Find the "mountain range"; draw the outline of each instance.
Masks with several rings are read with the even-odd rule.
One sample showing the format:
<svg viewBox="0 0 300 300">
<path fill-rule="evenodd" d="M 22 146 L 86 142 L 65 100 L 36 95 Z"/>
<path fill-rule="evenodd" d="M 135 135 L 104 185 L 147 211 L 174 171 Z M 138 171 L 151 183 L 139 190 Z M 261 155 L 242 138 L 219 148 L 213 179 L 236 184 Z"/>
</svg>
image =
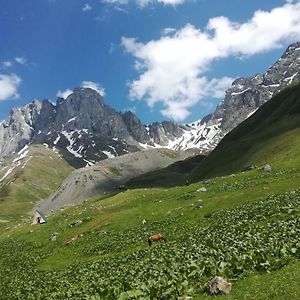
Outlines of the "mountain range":
<svg viewBox="0 0 300 300">
<path fill-rule="evenodd" d="M 279 92 L 289 85 L 299 81 L 300 77 L 300 41 L 289 46 L 280 59 L 263 74 L 259 74 L 249 78 L 237 78 L 226 92 L 224 100 L 219 104 L 214 112 L 200 120 L 191 124 L 179 125 L 172 121 L 156 122 L 146 126 L 131 112 L 120 113 L 108 106 L 97 92 L 89 88 L 75 88 L 72 94 L 65 98 L 58 98 L 55 104 L 47 100 L 40 101 L 35 100 L 21 108 L 14 108 L 6 120 L 0 123 L 0 162 L 10 158 L 30 144 L 40 144 L 59 153 L 69 164 L 77 168 L 93 164 L 98 161 L 149 148 L 159 148 L 163 147 L 176 150 L 184 150 L 197 147 L 201 152 L 208 152 L 215 148 L 223 137 L 239 124 L 250 116 L 262 105 Z"/>
</svg>

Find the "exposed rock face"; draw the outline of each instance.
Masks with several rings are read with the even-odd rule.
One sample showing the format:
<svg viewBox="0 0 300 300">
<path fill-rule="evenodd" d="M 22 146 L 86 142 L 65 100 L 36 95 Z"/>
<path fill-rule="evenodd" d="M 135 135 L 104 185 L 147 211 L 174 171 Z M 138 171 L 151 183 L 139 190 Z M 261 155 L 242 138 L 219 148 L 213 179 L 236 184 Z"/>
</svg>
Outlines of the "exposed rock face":
<svg viewBox="0 0 300 300">
<path fill-rule="evenodd" d="M 177 138 L 182 136 L 184 127 L 183 126 L 179 127 L 175 122 L 169 121 L 164 121 L 161 123 L 156 122 L 150 125 L 149 126 L 149 133 L 154 143 L 164 146 L 168 146 L 169 142 L 173 140 L 175 136 Z"/>
<path fill-rule="evenodd" d="M 214 113 L 205 117 L 201 120 L 190 125 L 190 130 L 185 133 L 183 137 L 179 139 L 177 143 L 174 143 L 174 149 L 185 149 L 195 147 L 205 151 L 213 149 L 226 134 L 255 112 L 259 107 L 280 91 L 289 85 L 299 81 L 300 79 L 300 41 L 289 46 L 285 53 L 274 65 L 269 68 L 265 74 L 259 74 L 253 77 L 247 78 L 240 78 L 234 81 L 231 87 L 227 91 L 224 100 L 217 107 Z"/>
<path fill-rule="evenodd" d="M 146 126 L 142 124 L 142 122 L 130 111 L 127 112 L 123 114 L 123 119 L 126 125 L 128 131 L 134 139 L 142 143 L 146 143 L 149 142 L 149 135 Z"/>
<path fill-rule="evenodd" d="M 253 77 L 236 79 L 227 91 L 224 99 L 213 113 L 199 121 L 192 124 L 181 126 L 172 121 L 157 122 L 147 126 L 143 124 L 132 112 L 120 113 L 105 104 L 101 96 L 94 90 L 87 88 L 77 88 L 65 99 L 59 97 L 55 106 L 47 100 L 40 102 L 36 100 L 20 109 L 13 109 L 10 115 L 4 122 L 0 123 L 0 161 L 11 156 L 29 143 L 38 143 L 59 150 L 67 161 L 77 168 L 100 160 L 117 156 L 151 147 L 165 147 L 170 149 L 181 150 L 192 148 L 198 148 L 204 152 L 212 150 L 226 134 L 247 118 L 274 95 L 289 85 L 300 80 L 300 42 L 290 45 L 281 58 L 263 74 L 259 74 Z"/>
<path fill-rule="evenodd" d="M 47 199 L 43 200 L 39 203 L 38 208 L 47 213 L 53 210 L 54 211 L 64 206 L 69 205 L 82 203 L 86 199 L 96 195 L 104 195 L 125 189 L 124 185 L 130 179 L 137 176 L 169 165 L 177 161 L 187 158 L 190 155 L 185 151 L 176 151 L 165 149 L 150 149 L 114 158 L 109 160 L 103 160 L 90 167 L 78 169 L 71 173 L 64 181 L 60 188 Z"/>
<path fill-rule="evenodd" d="M 209 292 L 211 295 L 228 294 L 231 290 L 232 286 L 232 284 L 227 282 L 226 280 L 219 276 L 215 276 L 208 284 Z"/>
<path fill-rule="evenodd" d="M 182 134 L 182 130 L 177 124 L 170 122 L 157 123 L 147 126 L 142 124 L 140 120 L 131 112 L 121 113 L 116 111 L 104 103 L 102 97 L 95 91 L 89 88 L 77 88 L 65 99 L 59 97 L 55 106 L 47 100 L 40 102 L 36 100 L 20 109 L 13 109 L 10 115 L 0 126 L 0 161 L 11 156 L 30 143 L 38 143 L 60 151 L 66 160 L 74 166 L 79 167 L 92 164 L 100 160 L 138 151 L 155 143 L 161 145 L 167 144 L 170 139 L 174 139 Z"/>
</svg>

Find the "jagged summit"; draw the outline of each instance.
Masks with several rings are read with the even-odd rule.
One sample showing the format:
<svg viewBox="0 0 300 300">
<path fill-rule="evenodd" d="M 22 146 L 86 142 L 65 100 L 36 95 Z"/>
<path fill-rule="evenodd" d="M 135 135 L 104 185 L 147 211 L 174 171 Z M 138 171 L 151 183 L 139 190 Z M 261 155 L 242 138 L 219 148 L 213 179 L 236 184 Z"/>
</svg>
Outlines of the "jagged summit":
<svg viewBox="0 0 300 300">
<path fill-rule="evenodd" d="M 197 148 L 204 152 L 213 150 L 222 138 L 235 127 L 254 113 L 258 108 L 272 97 L 289 85 L 299 81 L 300 77 L 300 41 L 290 45 L 280 59 L 263 74 L 258 74 L 252 77 L 236 79 L 226 92 L 224 100 L 219 104 L 213 113 L 194 123 L 185 125 L 179 125 L 172 121 L 156 122 L 146 126 L 131 112 L 122 113 L 115 110 L 106 104 L 100 94 L 90 88 L 75 88 L 67 98 L 58 98 L 55 106 L 47 100 L 40 101 L 36 100 L 20 109 L 12 109 L 9 117 L 0 124 L 0 161 L 12 155 L 31 142 L 41 144 L 60 152 L 73 166 L 83 166 L 101 160 L 152 147 L 164 147 L 177 150 L 184 150 L 192 148 Z"/>
<path fill-rule="evenodd" d="M 255 112 L 258 108 L 272 97 L 289 85 L 299 81 L 300 79 L 300 41 L 290 45 L 280 59 L 263 74 L 258 74 L 252 77 L 246 78 L 242 77 L 235 80 L 230 88 L 226 92 L 224 100 L 219 104 L 214 112 L 201 120 L 189 125 L 192 129 L 185 132 L 183 136 L 174 143 L 174 149 L 187 149 L 193 147 L 197 147 L 204 151 L 209 151 L 213 149 L 225 135 Z"/>
<path fill-rule="evenodd" d="M 174 139 L 182 134 L 182 129 L 173 122 L 164 122 L 146 126 L 131 112 L 121 113 L 106 105 L 101 95 L 92 88 L 76 88 L 66 99 L 58 98 L 55 106 L 47 100 L 40 101 L 36 100 L 22 108 L 14 108 L 7 119 L 0 126 L 0 160 L 7 158 L 16 153 L 26 145 L 30 143 L 38 143 L 61 153 L 68 162 L 77 167 L 93 164 L 97 161 L 137 151 L 149 147 L 160 147 L 164 144 L 168 144 L 169 139 Z"/>
</svg>

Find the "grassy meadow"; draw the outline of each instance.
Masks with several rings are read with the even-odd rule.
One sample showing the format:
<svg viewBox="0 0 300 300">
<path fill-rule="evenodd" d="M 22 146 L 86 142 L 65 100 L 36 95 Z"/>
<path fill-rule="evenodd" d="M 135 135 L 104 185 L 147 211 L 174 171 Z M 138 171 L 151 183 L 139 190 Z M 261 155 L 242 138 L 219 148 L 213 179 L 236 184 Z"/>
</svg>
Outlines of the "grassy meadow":
<svg viewBox="0 0 300 300">
<path fill-rule="evenodd" d="M 47 149 L 43 146 L 33 145 L 29 147 L 28 161 L 15 168 L 13 172 L 3 180 L 0 185 L 0 220 L 4 220 L 0 224 L 0 233 L 6 228 L 17 221 L 28 219 L 32 214 L 31 212 L 35 204 L 40 200 L 45 198 L 58 188 L 64 179 L 73 169 L 69 165 L 50 149 Z M 6 170 L 0 172 L 0 177 L 4 175 Z"/>
<path fill-rule="evenodd" d="M 165 300 L 210 299 L 207 288 L 207 282 L 218 274 L 232 283 L 232 291 L 221 299 L 289 300 L 300 299 L 300 139 L 300 86 L 296 85 L 283 91 L 264 105 L 257 112 L 227 135 L 212 153 L 205 157 L 199 156 L 132 180 L 128 185 L 131 189 L 104 198 L 94 197 L 77 206 L 67 207 L 49 216 L 49 223 L 42 225 L 31 225 L 28 219 L 21 218 L 21 213 L 32 205 L 28 199 L 35 201 L 57 187 L 70 168 L 66 164 L 59 173 L 55 166 L 62 163 L 59 159 L 51 162 L 43 156 L 40 161 L 31 161 L 35 164 L 9 185 L 10 190 L 1 189 L 0 218 L 10 218 L 10 223 L 0 226 L 0 299 L 89 299 L 93 300 L 106 299 L 158 299 Z M 167 242 L 158 242 L 149 247 L 146 237 L 159 232 L 167 237 Z M 257 165 L 255 170 L 240 172 L 242 166 Z M 272 164 L 272 171 L 266 172 L 263 168 L 265 164 Z M 185 186 L 186 179 L 193 183 Z"/>
<path fill-rule="evenodd" d="M 166 189 L 161 188 L 128 190 L 106 199 L 93 198 L 81 205 L 67 208 L 49 216 L 49 224 L 33 226 L 28 223 L 18 227 L 9 229 L 0 235 L 0 299 L 124 299 L 177 299 L 189 295 L 195 299 L 208 299 L 207 281 L 216 275 L 220 275 L 233 283 L 232 292 L 223 299 L 300 299 L 300 289 L 297 282 L 300 276 L 299 266 L 300 248 L 299 236 L 300 232 L 299 210 L 300 206 L 300 193 L 299 186 L 300 172 L 299 164 L 292 167 L 274 167 L 270 174 L 258 169 L 225 177 L 216 178 L 208 184 L 199 183 Z M 150 248 L 147 242 L 147 235 L 159 232 L 167 236 L 167 243 L 156 243 Z M 83 224 L 71 228 L 67 225 L 80 219 Z M 54 232 L 58 236 L 55 241 L 49 240 Z M 196 191 L 205 186 L 207 192 Z M 146 219 L 147 223 L 143 225 L 142 219 Z"/>
</svg>

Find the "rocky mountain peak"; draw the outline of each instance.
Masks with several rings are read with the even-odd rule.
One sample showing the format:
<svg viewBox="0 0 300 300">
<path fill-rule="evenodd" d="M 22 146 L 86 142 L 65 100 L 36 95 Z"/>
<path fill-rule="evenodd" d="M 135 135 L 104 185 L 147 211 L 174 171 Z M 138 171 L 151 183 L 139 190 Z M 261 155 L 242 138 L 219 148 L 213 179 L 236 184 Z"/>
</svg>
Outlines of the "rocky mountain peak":
<svg viewBox="0 0 300 300">
<path fill-rule="evenodd" d="M 180 126 L 173 121 L 156 122 L 146 126 L 131 112 L 121 113 L 106 105 L 99 93 L 93 89 L 78 87 L 66 99 L 58 98 L 55 106 L 47 100 L 41 101 L 36 100 L 20 109 L 13 109 L 9 117 L 0 124 L 0 160 L 10 156 L 18 151 L 25 145 L 31 143 L 39 143 L 59 152 L 73 165 L 77 167 L 95 163 L 97 161 L 113 157 L 151 147 L 165 147 L 175 149 L 182 149 L 197 148 L 203 151 L 211 151 L 226 134 L 256 111 L 263 104 L 280 91 L 289 85 L 300 80 L 300 41 L 289 46 L 281 58 L 264 73 L 247 78 L 242 77 L 235 80 L 226 92 L 224 100 L 219 104 L 214 112 L 201 120 L 185 126 Z"/>
<path fill-rule="evenodd" d="M 57 98 L 56 106 L 47 100 L 40 101 L 36 100 L 20 109 L 13 109 L 10 115 L 0 128 L 0 160 L 8 157 L 14 153 L 18 152 L 24 145 L 31 143 L 43 144 L 44 146 L 60 152 L 68 162 L 76 167 L 84 166 L 87 164 L 91 165 L 97 161 L 137 151 L 155 145 L 154 140 L 165 144 L 166 139 L 173 139 L 178 136 L 178 125 L 174 123 L 165 122 L 161 124 L 161 130 L 156 130 L 153 128 L 159 128 L 159 123 L 153 125 L 146 126 L 131 112 L 122 113 L 118 112 L 104 103 L 102 96 L 96 91 L 92 89 L 79 87 L 74 89 L 73 93 L 66 98 Z"/>
<path fill-rule="evenodd" d="M 219 104 L 214 112 L 204 118 L 196 124 L 189 124 L 192 129 L 185 133 L 183 137 L 179 139 L 174 145 L 177 149 L 185 149 L 195 147 L 199 148 L 203 151 L 209 151 L 213 149 L 225 135 L 252 114 L 263 104 L 280 91 L 290 85 L 300 80 L 300 41 L 290 45 L 280 59 L 263 74 L 256 74 L 255 76 L 247 78 L 242 77 L 235 80 L 230 88 L 226 91 L 224 100 Z"/>
<path fill-rule="evenodd" d="M 284 53 L 281 58 L 284 59 L 291 56 L 294 56 L 297 51 L 300 51 L 300 41 L 293 43 L 288 47 Z"/>
</svg>

